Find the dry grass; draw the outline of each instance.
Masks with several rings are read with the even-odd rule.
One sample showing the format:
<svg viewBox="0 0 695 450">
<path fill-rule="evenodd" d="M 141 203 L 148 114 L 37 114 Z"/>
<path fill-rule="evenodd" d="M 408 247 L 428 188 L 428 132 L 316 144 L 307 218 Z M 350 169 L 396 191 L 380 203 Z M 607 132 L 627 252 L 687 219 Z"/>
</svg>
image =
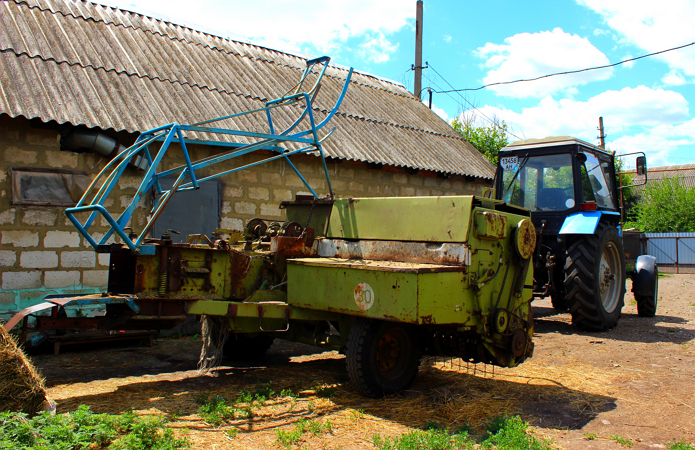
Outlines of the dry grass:
<svg viewBox="0 0 695 450">
<path fill-rule="evenodd" d="M 333 423 L 333 432 L 317 436 L 303 435 L 302 442 L 312 448 L 362 448 L 371 446 L 370 439 L 375 434 L 396 435 L 432 422 L 452 430 L 463 426 L 482 434 L 489 419 L 498 416 L 519 414 L 534 425 L 534 416 L 523 408 L 525 404 L 536 401 L 562 405 L 576 415 L 594 416 L 610 398 L 604 395 L 606 387 L 615 381 L 615 375 L 577 362 L 557 368 L 530 361 L 515 369 L 503 369 L 480 365 L 466 365 L 458 360 L 425 358 L 415 384 L 411 390 L 381 399 L 367 399 L 358 395 L 340 372 L 343 357 L 334 352 L 293 358 L 288 364 L 271 367 L 222 367 L 215 370 L 216 376 L 202 376 L 196 371 L 174 372 L 152 376 L 126 377 L 58 385 L 51 388 L 51 395 L 58 399 L 60 412 L 76 409 L 80 404 L 88 404 L 97 412 L 119 413 L 133 407 L 138 413 L 167 416 L 194 444 L 194 448 L 253 448 L 276 447 L 276 430 L 291 430 L 299 419 Z M 242 390 L 253 391 L 258 383 L 271 384 L 274 392 L 290 389 L 298 398 L 276 397 L 253 408 L 253 417 L 246 419 L 232 419 L 217 427 L 205 422 L 198 414 L 195 399 L 201 395 L 220 396 L 233 402 Z M 317 387 L 328 387 L 332 394 L 325 398 Z"/>
<path fill-rule="evenodd" d="M 0 326 L 0 411 L 20 411 L 32 416 L 41 410 L 46 398 L 46 390 L 43 377 L 39 374 L 23 352 L 18 346 L 14 338 Z"/>
</svg>

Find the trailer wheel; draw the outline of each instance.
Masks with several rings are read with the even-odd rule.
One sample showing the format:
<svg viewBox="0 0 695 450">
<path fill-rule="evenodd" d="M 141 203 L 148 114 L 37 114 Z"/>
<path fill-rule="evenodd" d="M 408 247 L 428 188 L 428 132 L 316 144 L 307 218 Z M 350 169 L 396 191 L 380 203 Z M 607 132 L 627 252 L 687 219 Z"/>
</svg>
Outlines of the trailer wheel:
<svg viewBox="0 0 695 450">
<path fill-rule="evenodd" d="M 352 328 L 348 338 L 346 354 L 347 369 L 350 380 L 359 393 L 368 397 L 377 398 L 406 389 L 413 381 L 417 373 L 420 359 L 420 347 L 415 331 L 406 325 L 363 318 L 358 318 L 356 323 Z"/>
<path fill-rule="evenodd" d="M 622 241 L 616 229 L 606 222 L 599 222 L 596 232 L 592 235 L 581 236 L 568 248 L 565 269 L 565 284 L 566 300 L 572 315 L 572 321 L 577 327 L 603 330 L 614 327 L 619 319 L 624 302 L 625 288 L 625 265 Z"/>
<path fill-rule="evenodd" d="M 263 356 L 273 343 L 274 337 L 263 334 L 253 334 L 231 333 L 223 346 L 223 353 L 226 358 L 233 361 L 243 361 L 257 359 Z"/>
</svg>

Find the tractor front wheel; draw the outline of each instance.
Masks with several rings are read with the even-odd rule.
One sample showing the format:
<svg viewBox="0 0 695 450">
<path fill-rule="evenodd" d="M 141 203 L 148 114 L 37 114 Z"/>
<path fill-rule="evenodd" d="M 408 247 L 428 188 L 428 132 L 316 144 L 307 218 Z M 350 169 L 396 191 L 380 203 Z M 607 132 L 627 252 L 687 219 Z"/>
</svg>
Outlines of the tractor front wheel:
<svg viewBox="0 0 695 450">
<path fill-rule="evenodd" d="M 566 295 L 566 301 L 572 315 L 572 323 L 579 327 L 600 330 L 610 329 L 616 325 L 624 305 L 625 285 L 625 265 L 622 241 L 616 229 L 608 223 L 600 222 L 594 235 L 580 236 L 570 246 L 567 252 L 564 283 Z"/>
<path fill-rule="evenodd" d="M 413 381 L 417 373 L 420 359 L 420 347 L 415 330 L 403 324 L 374 320 L 359 317 L 349 333 L 346 354 L 347 370 L 352 383 L 359 392 L 368 397 L 377 398 L 406 389 Z"/>
</svg>

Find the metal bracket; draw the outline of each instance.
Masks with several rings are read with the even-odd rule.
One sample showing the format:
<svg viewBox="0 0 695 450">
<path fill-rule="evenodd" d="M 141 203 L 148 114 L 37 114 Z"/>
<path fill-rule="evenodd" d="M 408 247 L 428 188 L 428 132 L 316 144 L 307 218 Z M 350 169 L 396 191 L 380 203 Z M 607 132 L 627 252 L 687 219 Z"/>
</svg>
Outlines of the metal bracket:
<svg viewBox="0 0 695 450">
<path fill-rule="evenodd" d="M 285 308 L 284 312 L 285 318 L 285 329 L 268 330 L 264 329 L 262 325 L 263 313 L 263 306 L 259 305 L 257 308 L 257 311 L 259 319 L 259 327 L 261 331 L 266 332 L 285 332 L 289 330 L 290 322 L 289 324 L 290 314 L 290 308 Z"/>
</svg>

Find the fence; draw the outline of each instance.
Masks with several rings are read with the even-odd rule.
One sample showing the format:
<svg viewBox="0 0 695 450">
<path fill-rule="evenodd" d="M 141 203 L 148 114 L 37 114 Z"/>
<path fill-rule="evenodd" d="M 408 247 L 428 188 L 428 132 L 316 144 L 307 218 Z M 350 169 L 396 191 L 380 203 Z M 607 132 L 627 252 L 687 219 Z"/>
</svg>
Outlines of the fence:
<svg viewBox="0 0 695 450">
<path fill-rule="evenodd" d="M 665 272 L 686 273 L 695 273 L 695 233 L 689 232 L 687 233 L 646 233 L 646 253 L 656 257 L 660 270 Z"/>
</svg>

